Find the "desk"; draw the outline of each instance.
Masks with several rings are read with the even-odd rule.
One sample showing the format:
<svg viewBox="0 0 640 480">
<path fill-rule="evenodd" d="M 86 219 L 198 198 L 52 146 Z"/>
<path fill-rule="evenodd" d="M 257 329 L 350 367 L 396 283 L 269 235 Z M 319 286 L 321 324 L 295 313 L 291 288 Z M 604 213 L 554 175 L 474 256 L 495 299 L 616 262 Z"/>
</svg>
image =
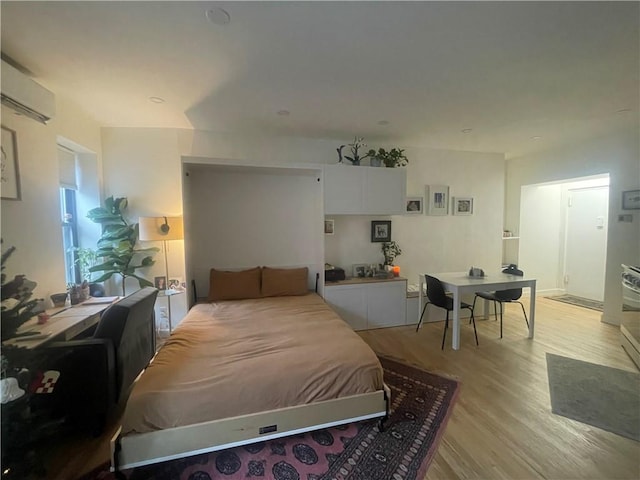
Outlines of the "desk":
<svg viewBox="0 0 640 480">
<path fill-rule="evenodd" d="M 430 275 L 439 279 L 442 283 L 445 290 L 453 293 L 453 323 L 452 348 L 458 351 L 460 343 L 460 302 L 462 294 L 518 288 L 530 288 L 529 338 L 534 338 L 535 306 L 536 279 L 505 274 L 497 271 L 488 273 L 483 277 L 469 277 L 467 272 L 428 273 Z M 423 292 L 425 281 L 424 275 L 419 276 L 419 302 L 418 315 L 420 315 L 423 305 Z M 485 300 L 485 317 L 488 313 L 488 304 Z"/>
<path fill-rule="evenodd" d="M 69 340 L 75 337 L 85 330 L 98 323 L 102 312 L 120 297 L 109 297 L 110 301 L 106 303 L 94 303 L 80 304 L 67 308 L 56 308 L 45 311 L 51 316 L 45 324 L 37 324 L 37 317 L 33 317 L 18 328 L 17 333 L 36 331 L 43 335 L 32 338 L 28 336 L 12 338 L 2 343 L 5 345 L 13 345 L 32 349 L 53 340 Z"/>
</svg>

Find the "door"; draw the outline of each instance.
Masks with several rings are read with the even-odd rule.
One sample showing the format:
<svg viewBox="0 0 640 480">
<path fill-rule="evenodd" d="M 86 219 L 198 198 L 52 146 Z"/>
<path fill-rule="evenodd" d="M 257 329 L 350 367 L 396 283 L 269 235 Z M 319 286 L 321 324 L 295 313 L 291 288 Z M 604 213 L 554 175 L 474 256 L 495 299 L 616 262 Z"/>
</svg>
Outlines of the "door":
<svg viewBox="0 0 640 480">
<path fill-rule="evenodd" d="M 569 190 L 569 203 L 567 211 L 566 240 L 565 247 L 565 293 L 598 301 L 603 301 L 604 295 L 604 281 L 605 273 L 609 186 Z"/>
</svg>

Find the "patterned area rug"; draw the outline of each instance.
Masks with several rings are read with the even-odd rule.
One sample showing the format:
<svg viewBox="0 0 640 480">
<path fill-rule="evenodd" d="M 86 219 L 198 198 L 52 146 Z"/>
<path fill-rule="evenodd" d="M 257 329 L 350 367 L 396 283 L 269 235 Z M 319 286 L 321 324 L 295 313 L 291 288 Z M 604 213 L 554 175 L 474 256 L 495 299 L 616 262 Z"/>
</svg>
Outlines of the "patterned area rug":
<svg viewBox="0 0 640 480">
<path fill-rule="evenodd" d="M 124 472 L 129 480 L 204 480 L 223 479 L 326 480 L 330 479 L 349 480 L 406 480 L 423 478 L 434 454 L 458 393 L 458 382 L 385 358 L 380 358 L 384 371 L 385 382 L 392 390 L 391 414 L 382 433 L 378 428 L 378 421 L 365 421 L 284 438 L 137 468 Z M 105 465 L 84 477 L 81 480 L 115 479 Z"/>
<path fill-rule="evenodd" d="M 601 311 L 603 311 L 603 302 L 598 301 L 575 296 L 566 294 L 565 295 L 553 296 L 546 297 L 546 298 L 557 301 L 591 309 Z"/>
</svg>

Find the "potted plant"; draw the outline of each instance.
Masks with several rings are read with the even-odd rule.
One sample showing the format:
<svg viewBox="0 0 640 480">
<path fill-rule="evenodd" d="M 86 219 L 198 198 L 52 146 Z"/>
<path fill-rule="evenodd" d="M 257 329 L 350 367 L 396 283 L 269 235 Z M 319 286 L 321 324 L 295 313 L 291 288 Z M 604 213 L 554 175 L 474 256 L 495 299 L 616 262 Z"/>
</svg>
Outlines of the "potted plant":
<svg viewBox="0 0 640 480">
<path fill-rule="evenodd" d="M 98 264 L 99 257 L 97 253 L 94 249 L 81 247 L 74 247 L 74 253 L 76 258 L 75 262 L 79 268 L 81 277 L 83 281 L 83 285 L 87 282 L 89 290 L 89 295 L 95 297 L 104 296 L 104 287 L 101 283 L 93 282 L 91 268 Z"/>
<path fill-rule="evenodd" d="M 125 281 L 129 276 L 138 280 L 140 288 L 147 286 L 153 287 L 153 283 L 136 273 L 137 269 L 150 266 L 155 263 L 150 254 L 137 261 L 140 256 L 148 253 L 160 251 L 155 247 L 142 249 L 136 248 L 139 232 L 138 224 L 128 222 L 123 213 L 128 205 L 127 197 L 115 198 L 111 196 L 105 200 L 104 207 L 98 207 L 91 210 L 87 213 L 87 217 L 94 222 L 102 225 L 102 235 L 97 244 L 96 255 L 101 258 L 102 262 L 89 268 L 89 272 L 103 272 L 94 282 L 103 282 L 115 275 L 120 275 L 122 286 L 122 295 L 125 296 Z"/>
<path fill-rule="evenodd" d="M 366 144 L 364 143 L 362 138 L 355 137 L 353 143 L 349 144 L 348 145 L 351 151 L 351 156 L 344 155 L 344 158 L 350 161 L 354 165 L 360 165 L 362 160 L 366 159 L 370 154 L 369 152 L 364 154 L 365 155 L 360 155 L 360 149 L 366 147 Z M 337 149 L 339 157 L 339 163 L 342 163 L 343 158 L 342 149 L 347 145 L 342 145 Z"/>
<path fill-rule="evenodd" d="M 409 161 L 404 154 L 404 149 L 393 148 L 388 151 L 383 148 L 379 148 L 377 152 L 372 149 L 366 155 L 372 158 L 371 165 L 373 166 L 380 166 L 380 163 L 384 163 L 385 166 L 391 168 L 407 165 Z M 375 165 L 373 159 L 376 159 Z"/>
<path fill-rule="evenodd" d="M 0 331 L 2 341 L 11 338 L 15 335 L 18 328 L 25 322 L 38 313 L 42 299 L 32 299 L 33 292 L 38 283 L 27 279 L 25 275 L 16 275 L 13 280 L 6 282 L 5 263 L 17 248 L 13 246 L 2 253 L 1 260 L 1 326 Z"/>
<path fill-rule="evenodd" d="M 384 258 L 384 263 L 385 267 L 392 266 L 394 261 L 397 256 L 401 255 L 402 252 L 398 244 L 394 240 L 389 242 L 384 242 L 381 247 Z"/>
</svg>

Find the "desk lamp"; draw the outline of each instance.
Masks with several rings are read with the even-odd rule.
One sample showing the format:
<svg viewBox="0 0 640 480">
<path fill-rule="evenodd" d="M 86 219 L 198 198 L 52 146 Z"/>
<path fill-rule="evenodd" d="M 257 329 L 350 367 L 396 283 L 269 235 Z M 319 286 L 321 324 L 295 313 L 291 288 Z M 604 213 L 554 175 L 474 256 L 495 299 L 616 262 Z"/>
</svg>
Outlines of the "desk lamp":
<svg viewBox="0 0 640 480">
<path fill-rule="evenodd" d="M 139 217 L 139 240 L 144 241 L 162 241 L 164 254 L 165 268 L 165 286 L 167 286 L 169 281 L 169 275 L 167 255 L 167 246 L 166 242 L 172 240 L 181 240 L 184 238 L 183 231 L 183 221 L 182 217 L 169 217 L 164 216 L 160 217 Z M 163 290 L 163 295 L 167 297 L 169 331 L 172 332 L 171 307 L 171 297 L 172 293 L 168 290 Z"/>
</svg>

